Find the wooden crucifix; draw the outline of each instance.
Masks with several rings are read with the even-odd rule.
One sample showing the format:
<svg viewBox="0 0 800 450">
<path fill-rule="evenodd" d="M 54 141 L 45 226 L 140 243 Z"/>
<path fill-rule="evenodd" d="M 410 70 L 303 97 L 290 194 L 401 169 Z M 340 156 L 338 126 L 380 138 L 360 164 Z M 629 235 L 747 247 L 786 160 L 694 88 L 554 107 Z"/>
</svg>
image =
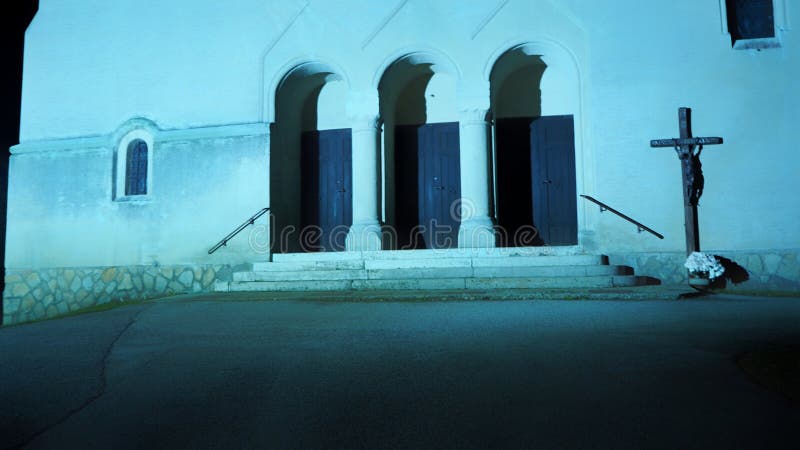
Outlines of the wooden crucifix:
<svg viewBox="0 0 800 450">
<path fill-rule="evenodd" d="M 651 140 L 650 147 L 673 147 L 676 151 L 681 162 L 682 170 L 685 223 L 686 243 L 687 256 L 696 251 L 700 251 L 697 209 L 698 201 L 703 192 L 704 180 L 701 167 L 700 156 L 704 145 L 715 145 L 723 143 L 723 139 L 719 137 L 692 137 L 691 124 L 691 108 L 681 107 L 679 111 L 679 120 L 680 138 Z"/>
</svg>

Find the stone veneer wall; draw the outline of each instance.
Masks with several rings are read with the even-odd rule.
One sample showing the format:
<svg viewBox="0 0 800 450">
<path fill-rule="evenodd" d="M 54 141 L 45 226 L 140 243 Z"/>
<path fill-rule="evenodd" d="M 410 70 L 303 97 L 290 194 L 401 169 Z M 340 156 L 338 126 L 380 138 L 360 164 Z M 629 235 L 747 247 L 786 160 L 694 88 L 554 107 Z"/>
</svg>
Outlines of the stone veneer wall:
<svg viewBox="0 0 800 450">
<path fill-rule="evenodd" d="M 233 270 L 242 270 L 228 265 L 205 265 L 201 266 L 182 265 L 178 266 L 143 266 L 88 268 L 58 268 L 34 270 L 8 270 L 5 275 L 5 288 L 3 294 L 2 324 L 7 325 L 60 316 L 69 312 L 115 301 L 143 300 L 177 294 L 211 292 L 218 281 L 231 281 Z"/>
<path fill-rule="evenodd" d="M 733 265 L 724 260 L 722 265 L 727 265 L 725 279 L 714 283 L 713 287 L 732 292 L 763 293 L 776 292 L 800 294 L 800 249 L 782 249 L 776 250 L 727 251 L 703 251 L 729 260 Z M 663 284 L 686 284 L 688 274 L 683 265 L 686 259 L 685 252 L 676 253 L 641 253 L 609 255 L 609 264 L 624 265 L 633 267 L 637 275 L 656 278 Z"/>
</svg>

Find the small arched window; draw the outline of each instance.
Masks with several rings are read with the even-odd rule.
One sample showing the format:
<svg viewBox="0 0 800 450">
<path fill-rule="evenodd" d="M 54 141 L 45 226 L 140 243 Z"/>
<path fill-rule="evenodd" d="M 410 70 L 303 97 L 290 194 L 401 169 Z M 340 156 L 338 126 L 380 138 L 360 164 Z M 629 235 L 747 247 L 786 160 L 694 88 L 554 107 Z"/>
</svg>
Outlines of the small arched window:
<svg viewBox="0 0 800 450">
<path fill-rule="evenodd" d="M 113 171 L 113 183 L 111 196 L 114 201 L 125 202 L 132 202 L 132 204 L 143 204 L 149 202 L 154 191 L 153 185 L 154 175 L 154 164 L 158 147 L 155 142 L 157 127 L 151 122 L 145 119 L 134 119 L 123 125 L 115 135 L 118 139 L 113 157 L 114 162 Z"/>
<path fill-rule="evenodd" d="M 128 146 L 126 154 L 125 191 L 125 196 L 142 195 L 147 195 L 148 151 L 148 147 L 146 142 L 140 139 L 134 139 Z"/>
</svg>

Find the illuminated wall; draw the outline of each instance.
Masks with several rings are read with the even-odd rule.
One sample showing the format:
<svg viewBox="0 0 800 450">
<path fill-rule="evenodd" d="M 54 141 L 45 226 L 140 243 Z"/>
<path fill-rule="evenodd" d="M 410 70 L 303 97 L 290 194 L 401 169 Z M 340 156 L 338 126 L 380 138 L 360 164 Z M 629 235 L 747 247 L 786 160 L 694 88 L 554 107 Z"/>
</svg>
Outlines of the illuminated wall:
<svg viewBox="0 0 800 450">
<path fill-rule="evenodd" d="M 587 204 L 579 203 L 579 237 L 584 248 L 605 253 L 682 251 L 684 243 L 679 162 L 672 149 L 649 149 L 649 139 L 677 136 L 677 108 L 693 107 L 695 135 L 724 136 L 726 144 L 704 150 L 705 192 L 700 205 L 701 242 L 704 248 L 726 250 L 796 248 L 800 239 L 800 204 L 792 194 L 800 190 L 794 123 L 800 114 L 800 41 L 791 26 L 800 10 L 775 0 L 779 47 L 760 50 L 733 50 L 719 1 L 678 0 L 673 2 L 550 0 L 496 0 L 481 2 L 411 0 L 384 2 L 300 0 L 288 1 L 241 0 L 236 2 L 131 0 L 114 1 L 44 0 L 27 34 L 20 146 L 12 158 L 7 268 L 128 264 L 242 262 L 259 258 L 243 241 L 214 257 L 204 254 L 208 246 L 269 200 L 270 176 L 290 176 L 291 170 L 268 166 L 276 143 L 270 141 L 268 124 L 276 121 L 276 94 L 287 73 L 302 63 L 321 63 L 338 77 L 321 91 L 318 101 L 318 128 L 345 128 L 358 117 L 380 114 L 379 86 L 392 63 L 409 55 L 442 70 L 429 82 L 427 94 L 442 92 L 427 104 L 432 117 L 450 120 L 460 111 L 489 106 L 490 80 L 495 62 L 515 48 L 547 65 L 537 90 L 543 115 L 575 115 L 578 192 L 603 200 L 667 236 L 660 241 Z M 137 205 L 115 202 L 112 193 L 114 158 L 119 130 L 134 117 L 150 120 L 156 132 L 152 203 Z M 384 202 L 383 219 L 391 215 L 391 201 Z M 391 186 L 384 186 L 381 195 L 391 196 Z"/>
</svg>

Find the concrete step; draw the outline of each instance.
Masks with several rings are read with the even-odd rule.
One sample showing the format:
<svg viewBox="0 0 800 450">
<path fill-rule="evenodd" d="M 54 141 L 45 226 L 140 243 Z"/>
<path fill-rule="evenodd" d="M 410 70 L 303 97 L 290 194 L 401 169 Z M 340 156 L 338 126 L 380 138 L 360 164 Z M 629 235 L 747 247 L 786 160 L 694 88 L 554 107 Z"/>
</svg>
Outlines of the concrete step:
<svg viewBox="0 0 800 450">
<path fill-rule="evenodd" d="M 356 270 L 364 268 L 364 261 L 360 259 L 355 260 L 312 261 L 269 262 L 261 262 L 252 264 L 254 272 L 276 272 L 299 271 L 322 270 Z"/>
<path fill-rule="evenodd" d="M 438 257 L 405 258 L 354 258 L 358 253 L 343 252 L 338 254 L 344 256 L 340 261 L 332 257 L 338 253 L 318 253 L 313 255 L 323 259 L 297 258 L 280 258 L 273 262 L 253 263 L 253 271 L 307 270 L 360 269 L 420 268 L 463 267 L 520 267 L 543 266 L 578 266 L 601 265 L 607 264 L 607 257 L 600 255 L 561 255 L 551 256 L 531 255 L 471 257 L 460 256 L 456 253 L 443 254 Z"/>
<path fill-rule="evenodd" d="M 593 265 L 580 265 L 568 266 L 541 266 L 473 267 L 472 272 L 472 277 L 487 278 L 495 277 L 500 278 L 543 277 L 575 277 L 623 275 L 633 275 L 633 269 L 627 266 Z"/>
<path fill-rule="evenodd" d="M 459 264 L 439 264 L 439 260 L 430 260 L 427 265 L 432 267 L 419 267 L 412 264 L 396 264 L 400 261 L 366 261 L 367 269 L 320 269 L 292 270 L 306 263 L 277 263 L 266 270 L 233 273 L 233 281 L 238 282 L 267 281 L 304 281 L 327 280 L 368 279 L 405 279 L 428 278 L 464 278 L 477 277 L 481 278 L 564 277 L 604 276 L 619 275 L 632 275 L 632 268 L 625 266 L 591 265 L 565 266 L 520 266 L 498 267 L 472 267 L 466 262 L 459 260 Z"/>
<path fill-rule="evenodd" d="M 473 260 L 469 258 L 442 258 L 438 259 L 413 259 L 381 260 L 364 260 L 364 267 L 368 270 L 395 269 L 429 269 L 452 268 L 471 268 Z"/>
<path fill-rule="evenodd" d="M 233 274 L 233 282 L 239 282 L 283 281 L 319 281 L 342 280 L 367 279 L 367 271 L 362 269 L 350 270 L 342 269 L 344 270 L 317 270 L 295 271 L 278 271 L 238 272 Z"/>
<path fill-rule="evenodd" d="M 606 256 L 581 254 L 576 247 L 527 247 L 521 248 L 470 249 L 359 252 L 338 252 L 273 255 L 274 262 L 254 263 L 252 271 L 234 273 L 231 283 L 220 283 L 216 288 L 222 291 L 322 291 L 375 290 L 473 290 L 510 289 L 627 287 L 646 284 L 646 280 L 635 277 L 631 268 L 626 266 L 610 266 Z"/>
<path fill-rule="evenodd" d="M 391 250 L 362 252 L 365 260 L 426 259 L 453 258 L 499 258 L 523 256 L 568 256 L 582 254 L 582 250 L 575 246 L 561 246 L 559 247 L 511 247 L 477 248 L 432 249 L 410 250 Z"/>
<path fill-rule="evenodd" d="M 571 255 L 549 256 L 529 256 L 522 255 L 518 256 L 476 258 L 472 260 L 473 267 L 521 267 L 544 266 L 573 266 L 604 265 L 608 263 L 608 259 L 603 255 Z"/>
<path fill-rule="evenodd" d="M 636 286 L 636 277 L 631 275 L 624 275 L 620 276 L 597 276 L 575 277 L 541 277 L 519 278 L 484 278 L 478 277 L 466 279 L 466 289 L 520 289 L 543 288 L 551 289 L 554 288 L 596 288 L 629 287 Z"/>
<path fill-rule="evenodd" d="M 468 278 L 473 276 L 473 269 L 468 266 L 464 267 L 452 267 L 430 268 L 410 268 L 370 269 L 366 271 L 367 275 L 367 279 L 373 280 L 392 279 L 418 279 L 441 278 Z"/>
<path fill-rule="evenodd" d="M 502 278 L 545 277 L 577 277 L 596 276 L 633 275 L 632 268 L 625 266 L 613 266 L 596 265 L 592 266 L 552 266 L 530 267 L 447 267 L 367 269 L 367 279 L 399 279 L 422 278 L 470 278 L 474 277 L 487 278 L 495 277 Z"/>
<path fill-rule="evenodd" d="M 465 248 L 443 249 L 399 250 L 340 252 L 292 253 L 276 253 L 272 255 L 273 262 L 298 262 L 344 260 L 383 260 L 416 259 L 465 258 L 499 258 L 529 256 L 567 256 L 582 255 L 581 250 L 576 246 L 561 246 L 557 247 L 519 247 L 507 248 L 503 247 L 491 248 Z"/>
<path fill-rule="evenodd" d="M 328 280 L 326 281 L 266 281 L 244 282 L 231 282 L 229 285 L 229 292 L 291 291 L 344 291 L 351 290 L 353 281 L 349 280 Z"/>
<path fill-rule="evenodd" d="M 229 283 L 228 290 L 232 292 L 243 291 L 329 291 L 364 290 L 442 290 L 465 289 L 472 290 L 511 289 L 596 288 L 627 287 L 637 286 L 637 277 L 630 275 L 616 276 L 556 277 L 498 278 L 494 277 L 456 278 L 380 279 L 326 280 L 259 281 Z M 224 287 L 220 286 L 219 290 L 223 291 Z"/>
<path fill-rule="evenodd" d="M 356 290 L 434 290 L 465 289 L 465 278 L 436 278 L 434 279 L 382 279 L 354 280 L 352 288 Z"/>
<path fill-rule="evenodd" d="M 353 280 L 353 289 L 360 290 L 370 289 L 379 290 L 437 290 L 460 289 L 474 290 L 489 289 L 574 288 L 600 288 L 634 286 L 636 281 L 634 276 L 596 276 L 594 277 L 546 277 L 524 278 L 447 278 L 425 279 L 383 279 Z"/>
<path fill-rule="evenodd" d="M 284 263 L 311 262 L 344 261 L 363 260 L 362 252 L 316 252 L 312 253 L 276 253 L 272 255 L 272 261 L 276 263 Z"/>
</svg>

